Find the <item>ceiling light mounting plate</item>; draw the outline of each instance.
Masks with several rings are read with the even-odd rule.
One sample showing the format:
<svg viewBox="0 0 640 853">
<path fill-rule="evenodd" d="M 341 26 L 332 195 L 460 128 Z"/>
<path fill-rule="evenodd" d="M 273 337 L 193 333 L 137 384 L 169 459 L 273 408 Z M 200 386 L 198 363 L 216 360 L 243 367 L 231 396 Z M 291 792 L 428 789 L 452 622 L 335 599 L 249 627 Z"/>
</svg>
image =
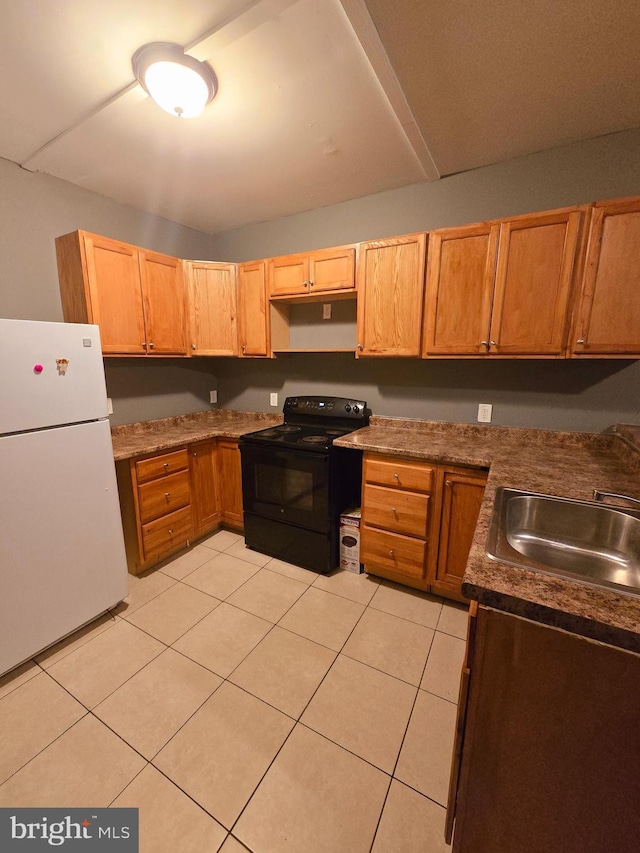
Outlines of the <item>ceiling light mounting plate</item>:
<svg viewBox="0 0 640 853">
<path fill-rule="evenodd" d="M 185 118 L 198 116 L 207 104 L 214 98 L 218 87 L 216 75 L 208 63 L 200 61 L 184 52 L 184 48 L 177 44 L 169 42 L 153 42 L 140 47 L 132 57 L 132 66 L 134 74 L 141 86 L 160 107 L 172 115 Z"/>
</svg>

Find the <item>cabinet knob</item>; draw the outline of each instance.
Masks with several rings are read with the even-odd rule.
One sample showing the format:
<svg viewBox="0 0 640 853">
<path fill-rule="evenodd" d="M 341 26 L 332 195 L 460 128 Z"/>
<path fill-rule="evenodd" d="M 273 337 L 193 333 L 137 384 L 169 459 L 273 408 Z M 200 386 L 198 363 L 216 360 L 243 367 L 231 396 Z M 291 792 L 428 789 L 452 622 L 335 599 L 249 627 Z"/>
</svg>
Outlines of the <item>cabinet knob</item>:
<svg viewBox="0 0 640 853">
<path fill-rule="evenodd" d="M 446 480 L 445 483 L 445 487 L 450 488 L 451 488 L 453 484 L 452 481 L 448 480 Z"/>
<path fill-rule="evenodd" d="M 363 350 L 363 345 L 361 344 L 357 344 L 357 349 L 361 351 Z"/>
<path fill-rule="evenodd" d="M 154 347 L 154 343 L 152 342 L 151 343 L 150 341 L 149 346 L 152 350 Z"/>
<path fill-rule="evenodd" d="M 172 530 L 174 529 L 169 529 L 168 531 L 169 535 L 173 536 L 174 531 Z"/>
<path fill-rule="evenodd" d="M 142 342 L 141 345 L 144 348 L 146 348 L 147 345 L 146 342 Z"/>
<path fill-rule="evenodd" d="M 193 451 L 192 455 L 195 457 L 197 456 L 197 451 Z"/>
<path fill-rule="evenodd" d="M 309 286 L 312 287 L 314 286 L 314 281 L 312 280 L 309 281 Z"/>
<path fill-rule="evenodd" d="M 242 347 L 242 349 L 243 355 L 246 351 L 246 344 L 243 344 Z"/>
<path fill-rule="evenodd" d="M 169 465 L 169 463 L 165 463 L 167 462 L 163 463 L 163 467 L 166 469 L 168 469 Z"/>
<path fill-rule="evenodd" d="M 397 515 L 397 511 L 395 507 L 391 507 L 390 511 L 395 515 L 396 513 Z"/>
<path fill-rule="evenodd" d="M 486 348 L 487 347 L 489 346 L 489 342 L 485 340 L 484 340 L 480 342 L 480 345 Z"/>
<path fill-rule="evenodd" d="M 165 495 L 165 496 L 168 500 L 170 497 L 170 492 L 166 492 Z"/>
<path fill-rule="evenodd" d="M 389 556 L 392 558 L 395 558 L 395 554 L 393 549 L 392 548 L 389 552 Z"/>
<path fill-rule="evenodd" d="M 490 340 L 490 345 L 492 346 L 496 346 L 498 345 L 496 341 L 494 340 Z"/>
<path fill-rule="evenodd" d="M 304 280 L 302 284 L 303 284 L 304 287 L 308 287 L 309 283 L 308 281 Z"/>
<path fill-rule="evenodd" d="M 196 344 L 194 343 L 191 344 L 191 349 L 194 350 L 196 350 Z"/>
<path fill-rule="evenodd" d="M 394 473 L 393 476 L 395 480 L 399 480 L 399 475 L 396 473 Z"/>
<path fill-rule="evenodd" d="M 585 340 L 581 338 L 576 341 L 577 344 L 582 345 L 585 343 Z"/>
</svg>

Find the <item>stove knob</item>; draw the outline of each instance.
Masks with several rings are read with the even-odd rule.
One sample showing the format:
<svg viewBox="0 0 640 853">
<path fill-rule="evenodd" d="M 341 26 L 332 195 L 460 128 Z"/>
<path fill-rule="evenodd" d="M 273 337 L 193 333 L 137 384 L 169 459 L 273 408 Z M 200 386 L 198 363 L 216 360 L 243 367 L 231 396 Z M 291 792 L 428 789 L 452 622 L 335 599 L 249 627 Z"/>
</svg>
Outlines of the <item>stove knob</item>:
<svg viewBox="0 0 640 853">
<path fill-rule="evenodd" d="M 356 405 L 355 404 L 352 408 L 352 412 L 355 414 L 358 414 L 359 410 L 358 406 Z"/>
<path fill-rule="evenodd" d="M 345 411 L 346 413 L 350 413 L 351 411 L 351 406 L 348 404 L 346 404 L 345 407 Z"/>
</svg>

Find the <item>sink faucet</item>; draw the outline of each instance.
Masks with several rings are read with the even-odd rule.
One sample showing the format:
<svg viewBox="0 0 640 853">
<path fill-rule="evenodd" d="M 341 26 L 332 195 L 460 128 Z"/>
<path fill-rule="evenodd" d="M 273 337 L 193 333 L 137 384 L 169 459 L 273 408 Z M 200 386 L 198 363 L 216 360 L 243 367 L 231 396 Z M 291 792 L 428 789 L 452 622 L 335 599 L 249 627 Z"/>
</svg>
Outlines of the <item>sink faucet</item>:
<svg viewBox="0 0 640 853">
<path fill-rule="evenodd" d="M 628 502 L 640 506 L 640 499 L 621 494 L 608 492 L 597 489 L 594 489 L 593 494 L 593 501 L 602 501 L 606 498 L 610 498 Z"/>
</svg>

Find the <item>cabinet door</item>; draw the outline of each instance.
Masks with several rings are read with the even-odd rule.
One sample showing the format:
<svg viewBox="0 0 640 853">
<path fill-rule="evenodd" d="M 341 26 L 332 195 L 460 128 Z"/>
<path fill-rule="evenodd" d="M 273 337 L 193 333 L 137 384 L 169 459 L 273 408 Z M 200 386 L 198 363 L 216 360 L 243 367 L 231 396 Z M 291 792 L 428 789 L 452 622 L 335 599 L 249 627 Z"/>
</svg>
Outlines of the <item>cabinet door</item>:
<svg viewBox="0 0 640 853">
<path fill-rule="evenodd" d="M 191 489 L 191 499 L 195 532 L 199 534 L 214 526 L 220 517 L 220 503 L 218 485 L 216 443 L 214 439 L 209 439 L 189 446 Z"/>
<path fill-rule="evenodd" d="M 498 241 L 499 225 L 481 225 L 440 230 L 429 233 L 425 296 L 423 357 L 434 355 L 484 355 L 488 353 L 491 311 Z"/>
<path fill-rule="evenodd" d="M 222 518 L 233 526 L 243 527 L 242 481 L 240 452 L 237 441 L 227 440 L 219 440 L 217 449 L 219 474 Z"/>
<path fill-rule="evenodd" d="M 178 259 L 149 251 L 139 250 L 139 259 L 145 318 L 148 338 L 147 342 L 148 352 L 152 354 L 186 355 L 185 301 L 185 290 L 181 263 Z"/>
<path fill-rule="evenodd" d="M 266 266 L 264 261 L 251 262 L 238 265 L 239 342 L 242 356 L 267 356 L 269 352 L 268 318 L 266 296 Z"/>
<path fill-rule="evenodd" d="M 640 355 L 640 197 L 595 204 L 592 213 L 585 270 L 579 307 L 577 328 L 572 347 L 574 354 L 591 354 Z"/>
<path fill-rule="evenodd" d="M 187 265 L 187 274 L 189 290 L 190 322 L 190 346 L 192 355 L 219 356 L 234 356 L 238 354 L 237 308 L 235 264 L 204 263 L 192 262 Z"/>
<path fill-rule="evenodd" d="M 419 356 L 420 352 L 426 242 L 426 234 L 420 233 L 398 238 L 369 242 L 360 244 L 357 275 L 358 285 L 357 354 L 372 356 Z"/>
<path fill-rule="evenodd" d="M 99 325 L 103 352 L 107 354 L 144 354 L 146 350 L 146 336 L 137 248 L 129 245 L 94 235 L 83 235 L 92 315 L 89 321 Z"/>
<path fill-rule="evenodd" d="M 461 585 L 483 497 L 486 480 L 486 473 L 479 471 L 468 471 L 456 469 L 445 469 L 438 554 L 435 575 L 432 580 L 432 587 L 434 592 L 442 591 L 447 594 L 453 593 L 462 600 Z"/>
<path fill-rule="evenodd" d="M 355 289 L 355 247 L 341 247 L 339 248 L 313 252 L 309 258 L 309 284 L 310 292 L 336 291 Z"/>
<path fill-rule="evenodd" d="M 504 222 L 500 225 L 500 232 L 496 278 L 490 337 L 490 354 L 535 355 L 561 356 L 564 352 L 568 327 L 568 306 L 582 212 L 578 209 L 522 217 Z"/>
<path fill-rule="evenodd" d="M 308 285 L 309 277 L 309 260 L 307 254 L 298 254 L 268 259 L 267 266 L 270 297 L 307 294 L 309 289 Z"/>
</svg>

